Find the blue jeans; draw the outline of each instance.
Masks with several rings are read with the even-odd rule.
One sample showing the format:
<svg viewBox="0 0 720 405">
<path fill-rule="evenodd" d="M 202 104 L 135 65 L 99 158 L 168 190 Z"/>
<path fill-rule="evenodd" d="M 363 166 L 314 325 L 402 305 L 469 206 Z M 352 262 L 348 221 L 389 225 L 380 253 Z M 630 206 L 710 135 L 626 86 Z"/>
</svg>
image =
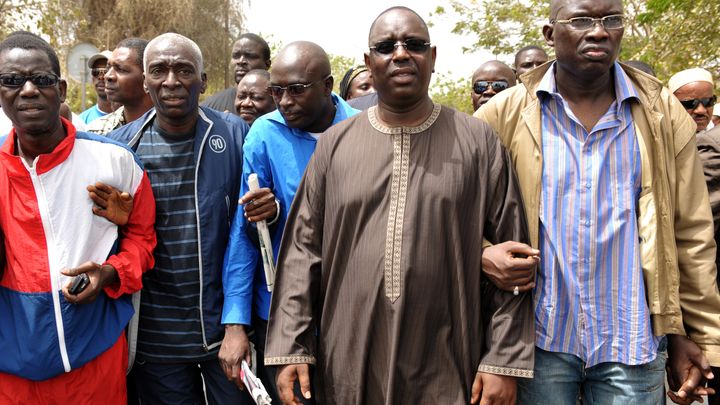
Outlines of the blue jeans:
<svg viewBox="0 0 720 405">
<path fill-rule="evenodd" d="M 667 344 L 665 338 L 659 344 L 656 360 L 642 365 L 630 366 L 619 363 L 602 363 L 586 369 L 582 360 L 573 355 L 545 351 L 536 347 L 535 356 L 534 379 L 518 379 L 517 403 L 523 405 L 551 404 L 556 405 L 575 405 L 581 403 L 585 405 L 628 405 L 632 404 L 645 405 L 665 404 L 665 364 L 667 357 Z"/>
</svg>

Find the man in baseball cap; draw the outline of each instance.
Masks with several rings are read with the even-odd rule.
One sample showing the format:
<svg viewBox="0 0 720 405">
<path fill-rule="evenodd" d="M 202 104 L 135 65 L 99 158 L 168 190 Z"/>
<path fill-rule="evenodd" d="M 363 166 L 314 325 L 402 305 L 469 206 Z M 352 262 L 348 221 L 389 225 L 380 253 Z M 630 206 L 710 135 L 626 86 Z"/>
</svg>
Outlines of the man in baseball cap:
<svg viewBox="0 0 720 405">
<path fill-rule="evenodd" d="M 91 70 L 92 78 L 92 82 L 97 95 L 97 103 L 81 113 L 80 117 L 83 121 L 86 124 L 113 111 L 111 104 L 106 95 L 105 90 L 105 85 L 104 76 L 107 71 L 107 62 L 112 53 L 110 50 L 105 50 L 90 57 L 88 61 L 88 66 Z"/>
</svg>

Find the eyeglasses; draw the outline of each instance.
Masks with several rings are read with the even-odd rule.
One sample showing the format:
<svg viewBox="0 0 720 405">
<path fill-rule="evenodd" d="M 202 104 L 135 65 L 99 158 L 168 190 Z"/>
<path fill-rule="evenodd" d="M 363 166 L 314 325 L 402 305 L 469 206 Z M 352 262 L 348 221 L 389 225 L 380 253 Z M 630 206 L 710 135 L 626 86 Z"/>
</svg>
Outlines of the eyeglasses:
<svg viewBox="0 0 720 405">
<path fill-rule="evenodd" d="M 684 100 L 680 101 L 683 106 L 686 110 L 695 110 L 700 103 L 706 108 L 714 106 L 718 98 L 714 95 L 712 97 L 695 99 Z"/>
<path fill-rule="evenodd" d="M 407 39 L 404 41 L 393 41 L 391 40 L 381 41 L 368 48 L 380 54 L 391 54 L 400 46 L 404 47 L 406 51 L 413 53 L 422 53 L 426 51 L 431 44 L 431 43 L 421 39 Z"/>
<path fill-rule="evenodd" d="M 508 88 L 508 83 L 503 80 L 499 81 L 478 81 L 473 84 L 473 90 L 476 94 L 481 95 L 491 87 L 496 93 L 504 90 Z"/>
<path fill-rule="evenodd" d="M 332 76 L 328 75 L 322 79 L 306 84 L 299 83 L 291 84 L 285 87 L 274 85 L 267 86 L 273 98 L 281 99 L 286 90 L 290 96 L 293 97 L 299 96 L 305 93 L 306 90 L 316 84 L 324 82 Z"/>
<path fill-rule="evenodd" d="M 622 29 L 624 26 L 624 21 L 625 17 L 621 14 L 611 15 L 600 18 L 584 17 L 578 17 L 562 20 L 550 20 L 551 24 L 559 23 L 562 24 L 568 24 L 571 29 L 576 30 L 587 30 L 593 28 L 596 23 L 600 23 L 607 30 L 611 30 Z"/>
<path fill-rule="evenodd" d="M 106 68 L 92 68 L 91 71 L 92 76 L 96 78 L 103 76 L 107 73 L 108 69 Z"/>
<path fill-rule="evenodd" d="M 0 76 L 0 85 L 4 87 L 13 88 L 21 88 L 29 79 L 37 88 L 46 88 L 54 86 L 59 83 L 59 78 L 57 75 L 50 73 L 46 73 L 30 75 L 24 75 L 12 73 L 2 73 Z"/>
</svg>

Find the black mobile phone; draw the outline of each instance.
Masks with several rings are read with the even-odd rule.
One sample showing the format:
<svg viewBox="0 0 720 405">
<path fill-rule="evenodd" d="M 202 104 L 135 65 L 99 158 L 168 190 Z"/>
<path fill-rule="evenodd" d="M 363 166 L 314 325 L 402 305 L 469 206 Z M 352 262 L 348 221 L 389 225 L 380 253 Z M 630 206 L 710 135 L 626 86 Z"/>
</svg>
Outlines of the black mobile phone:
<svg viewBox="0 0 720 405">
<path fill-rule="evenodd" d="M 76 295 L 82 292 L 89 284 L 89 279 L 86 273 L 83 273 L 75 277 L 74 277 L 68 290 L 69 294 Z"/>
</svg>

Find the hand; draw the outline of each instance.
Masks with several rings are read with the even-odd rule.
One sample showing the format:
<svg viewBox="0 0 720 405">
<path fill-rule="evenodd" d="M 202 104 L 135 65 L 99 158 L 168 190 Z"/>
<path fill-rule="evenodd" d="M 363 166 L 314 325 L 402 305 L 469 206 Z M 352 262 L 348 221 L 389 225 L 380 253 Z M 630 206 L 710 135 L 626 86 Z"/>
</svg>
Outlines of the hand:
<svg viewBox="0 0 720 405">
<path fill-rule="evenodd" d="M 244 385 L 240 377 L 241 363 L 243 359 L 250 365 L 251 359 L 249 341 L 243 325 L 235 324 L 225 326 L 225 333 L 218 356 L 222 368 L 228 380 L 233 381 L 243 391 Z"/>
<path fill-rule="evenodd" d="M 113 266 L 108 264 L 102 265 L 92 262 L 87 262 L 75 268 L 69 269 L 64 269 L 61 273 L 72 278 L 83 273 L 87 273 L 89 280 L 89 285 L 83 291 L 76 295 L 70 294 L 68 290 L 71 282 L 69 282 L 61 289 L 66 301 L 72 304 L 85 304 L 93 302 L 104 288 L 109 285 L 119 282 L 119 278 L 116 270 Z"/>
<path fill-rule="evenodd" d="M 276 383 L 278 392 L 281 402 L 285 405 L 302 405 L 301 400 L 295 396 L 293 390 L 295 381 L 299 379 L 300 388 L 304 398 L 311 399 L 311 393 L 309 371 L 309 364 L 289 364 L 281 367 L 278 371 L 276 378 Z"/>
<path fill-rule="evenodd" d="M 481 372 L 477 372 L 472 386 L 470 404 L 476 404 L 480 399 L 480 405 L 502 404 L 509 405 L 514 405 L 516 401 L 516 394 L 517 390 L 515 377 L 485 373 Z"/>
<path fill-rule="evenodd" d="M 244 205 L 245 217 L 251 222 L 256 222 L 269 219 L 275 217 L 277 214 L 277 206 L 275 202 L 275 196 L 269 188 L 260 188 L 256 190 L 249 191 L 239 199 L 239 203 Z"/>
<path fill-rule="evenodd" d="M 133 207 L 133 198 L 128 192 L 121 192 L 113 187 L 97 181 L 94 185 L 89 185 L 87 189 L 90 199 L 97 205 L 92 208 L 94 215 L 106 218 L 109 221 L 120 226 L 127 224 L 129 216 Z"/>
<path fill-rule="evenodd" d="M 712 379 L 714 375 L 706 358 L 699 347 L 690 339 L 681 335 L 668 335 L 668 360 L 666 364 L 668 383 L 670 390 L 668 394 L 673 401 L 679 404 L 690 404 L 695 401 L 703 402 L 701 396 L 715 393 L 714 389 L 705 387 L 705 379 Z"/>
<path fill-rule="evenodd" d="M 482 263 L 483 271 L 494 285 L 498 288 L 505 291 L 513 291 L 516 286 L 519 292 L 523 292 L 531 290 L 535 286 L 534 279 L 536 266 L 539 261 L 539 250 L 533 248 L 526 244 L 512 241 L 508 241 L 485 248 L 482 255 Z"/>
</svg>

